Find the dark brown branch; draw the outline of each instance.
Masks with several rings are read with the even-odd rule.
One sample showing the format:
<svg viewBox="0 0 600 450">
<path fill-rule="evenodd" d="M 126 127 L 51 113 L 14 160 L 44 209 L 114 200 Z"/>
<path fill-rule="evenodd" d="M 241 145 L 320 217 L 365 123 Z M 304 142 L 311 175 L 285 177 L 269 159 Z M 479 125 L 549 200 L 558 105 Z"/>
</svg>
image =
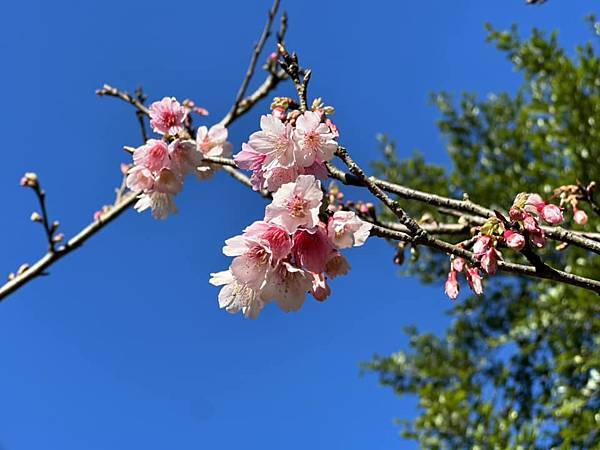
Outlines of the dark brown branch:
<svg viewBox="0 0 600 450">
<path fill-rule="evenodd" d="M 109 96 L 113 97 L 118 98 L 132 105 L 139 111 L 145 115 L 149 117 L 149 109 L 137 98 L 131 95 L 125 91 L 122 91 L 107 84 L 105 84 L 102 88 L 97 90 L 96 94 L 100 96 Z"/>
<path fill-rule="evenodd" d="M 362 186 L 367 187 L 371 193 L 389 208 L 398 218 L 401 224 L 405 226 L 414 234 L 418 236 L 422 235 L 426 233 L 402 208 L 397 201 L 393 200 L 370 178 L 366 175 L 362 169 L 350 156 L 347 150 L 342 147 L 338 147 L 336 154 L 347 166 L 351 173 L 358 179 Z"/>
<path fill-rule="evenodd" d="M 457 200 L 417 190 L 382 180 L 373 177 L 369 177 L 370 182 L 384 191 L 395 194 L 402 198 L 410 200 L 414 200 L 438 207 L 445 208 L 475 215 L 480 217 L 479 222 L 482 223 L 488 218 L 495 216 L 494 211 L 467 200 Z M 585 237 L 585 233 L 573 232 L 559 227 L 541 226 L 547 237 L 562 242 L 578 246 L 596 253 L 600 254 L 600 241 Z M 338 180 L 347 185 L 368 187 L 361 179 L 354 174 L 345 172 L 337 168 L 331 164 L 328 164 L 328 170 L 331 177 Z"/>
</svg>

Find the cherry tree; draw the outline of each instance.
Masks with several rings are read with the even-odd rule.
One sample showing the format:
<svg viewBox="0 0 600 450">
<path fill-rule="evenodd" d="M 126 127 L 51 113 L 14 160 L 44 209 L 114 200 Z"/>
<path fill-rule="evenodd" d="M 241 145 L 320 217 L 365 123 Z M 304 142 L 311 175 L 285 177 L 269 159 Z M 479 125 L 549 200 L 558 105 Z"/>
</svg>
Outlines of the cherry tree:
<svg viewBox="0 0 600 450">
<path fill-rule="evenodd" d="M 335 123 L 335 107 L 325 104 L 326 93 L 312 93 L 309 84 L 314 72 L 301 65 L 297 54 L 289 51 L 285 38 L 288 18 L 282 13 L 274 47 L 264 62 L 265 81 L 253 92 L 247 91 L 272 34 L 280 3 L 275 0 L 254 50 L 245 76 L 229 112 L 218 122 L 196 127 L 195 122 L 205 120 L 206 111 L 192 101 L 166 97 L 147 104 L 147 97 L 140 88 L 133 94 L 106 84 L 96 92 L 99 96 L 116 98 L 131 104 L 138 119 L 143 141 L 138 147 L 123 146 L 129 156 L 122 166 L 123 180 L 113 203 L 99 208 L 90 224 L 68 240 L 47 211 L 42 183 L 35 173 L 25 173 L 20 184 L 34 193 L 40 206 L 30 219 L 41 225 L 47 239 L 47 252 L 33 264 L 22 264 L 0 290 L 0 301 L 39 276 L 60 259 L 74 251 L 129 208 L 162 220 L 177 212 L 176 199 L 184 184 L 193 178 L 206 183 L 220 169 L 267 200 L 264 216 L 248 219 L 248 227 L 226 240 L 222 253 L 233 258 L 228 269 L 210 274 L 210 283 L 219 287 L 218 305 L 227 311 L 255 319 L 266 304 L 275 303 L 285 312 L 299 310 L 308 294 L 320 302 L 330 297 L 334 279 L 351 271 L 343 253 L 351 247 L 361 247 L 369 237 L 382 238 L 415 248 L 425 247 L 448 256 L 448 275 L 444 290 L 451 299 L 458 298 L 461 272 L 474 294 L 483 294 L 486 278 L 501 272 L 518 276 L 549 280 L 600 294 L 600 281 L 553 265 L 537 252 L 553 240 L 563 252 L 577 247 L 591 254 L 600 254 L 600 233 L 563 228 L 566 215 L 576 224 L 586 225 L 589 213 L 599 214 L 600 207 L 594 198 L 594 181 L 558 186 L 546 199 L 536 192 L 514 192 L 514 201 L 499 211 L 471 201 L 469 197 L 451 198 L 371 176 L 353 159 Z M 256 129 L 243 144 L 228 141 L 228 128 L 242 115 L 256 113 Z M 443 222 L 408 215 L 404 204 L 415 202 L 437 208 L 448 219 Z M 273 96 L 275 89 L 282 83 L 292 83 L 296 92 L 295 98 Z M 342 190 L 345 185 L 362 188 L 363 198 L 348 201 Z M 269 110 L 259 110 L 259 102 L 271 98 Z"/>
</svg>

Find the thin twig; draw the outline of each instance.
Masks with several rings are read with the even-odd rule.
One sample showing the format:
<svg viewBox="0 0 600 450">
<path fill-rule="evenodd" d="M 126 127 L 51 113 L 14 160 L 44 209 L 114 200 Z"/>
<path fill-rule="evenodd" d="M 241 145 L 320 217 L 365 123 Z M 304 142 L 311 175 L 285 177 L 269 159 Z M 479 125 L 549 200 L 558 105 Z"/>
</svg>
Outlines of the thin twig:
<svg viewBox="0 0 600 450">
<path fill-rule="evenodd" d="M 137 194 L 130 192 L 122 198 L 121 202 L 102 215 L 101 219 L 91 223 L 83 229 L 65 245 L 54 250 L 49 251 L 33 265 L 2 286 L 0 289 L 0 301 L 30 281 L 43 274 L 47 268 L 63 257 L 80 247 L 90 238 L 119 216 L 135 202 Z"/>
<path fill-rule="evenodd" d="M 233 118 L 237 113 L 238 109 L 245 95 L 255 70 L 258 59 L 263 50 L 267 40 L 270 35 L 273 22 L 280 4 L 280 0 L 275 0 L 268 14 L 267 21 L 260 37 L 254 48 L 249 65 L 232 107 L 229 114 L 231 114 Z"/>
</svg>

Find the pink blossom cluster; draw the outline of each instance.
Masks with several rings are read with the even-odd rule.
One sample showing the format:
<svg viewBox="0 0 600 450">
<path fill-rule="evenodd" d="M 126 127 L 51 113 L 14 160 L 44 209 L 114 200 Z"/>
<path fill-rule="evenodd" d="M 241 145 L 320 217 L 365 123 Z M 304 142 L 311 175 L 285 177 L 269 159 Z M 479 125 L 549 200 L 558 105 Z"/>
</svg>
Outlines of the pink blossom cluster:
<svg viewBox="0 0 600 450">
<path fill-rule="evenodd" d="M 561 206 L 565 206 L 572 209 L 574 222 L 579 225 L 585 225 L 588 221 L 588 215 L 584 210 L 579 208 L 579 204 L 581 200 L 589 200 L 593 195 L 596 188 L 596 182 L 592 182 L 585 186 L 580 184 L 564 185 L 559 187 L 554 190 L 554 197 L 559 197 Z"/>
<path fill-rule="evenodd" d="M 444 290 L 448 297 L 453 300 L 457 298 L 459 293 L 460 287 L 458 281 L 458 273 L 464 272 L 467 281 L 470 288 L 475 294 L 479 295 L 483 293 L 482 278 L 477 268 L 469 265 L 462 257 L 455 257 L 451 259 L 450 268 Z"/>
<path fill-rule="evenodd" d="M 525 233 L 534 246 L 538 248 L 544 248 L 546 241 L 545 234 L 539 223 L 540 219 L 551 225 L 557 225 L 563 222 L 564 218 L 561 209 L 556 205 L 546 202 L 537 194 L 531 194 L 521 193 L 517 195 L 513 204 L 509 211 L 510 218 L 521 234 Z"/>
<path fill-rule="evenodd" d="M 243 143 L 241 152 L 233 157 L 240 168 L 252 171 L 251 181 L 255 190 L 264 189 L 273 192 L 286 183 L 292 182 L 300 175 L 311 175 L 323 181 L 327 176 L 326 162 L 332 159 L 337 148 L 338 131 L 326 114 L 328 107 L 322 107 L 320 100 L 313 105 L 313 110 L 301 113 L 298 109 L 288 110 L 292 102 L 284 101 L 276 102 L 271 114 L 262 116 L 260 123 L 261 129 L 250 136 L 248 143 Z"/>
<path fill-rule="evenodd" d="M 534 247 L 541 248 L 545 246 L 546 240 L 544 232 L 539 223 L 541 219 L 551 225 L 557 225 L 563 221 L 562 211 L 558 206 L 543 201 L 538 194 L 521 193 L 517 195 L 513 204 L 509 211 L 510 220 L 500 216 L 489 219 L 485 224 L 481 226 L 472 248 L 474 258 L 483 272 L 489 275 L 497 274 L 498 262 L 503 259 L 499 247 L 507 247 L 520 252 L 527 243 L 527 238 Z M 478 268 L 468 266 L 463 259 L 452 257 L 451 266 L 445 286 L 445 292 L 452 300 L 457 297 L 459 290 L 457 275 L 458 272 L 464 271 L 468 282 L 475 294 L 481 294 L 483 290 Z"/>
<path fill-rule="evenodd" d="M 175 98 L 164 97 L 161 101 L 153 103 L 150 107 L 150 123 L 154 132 L 163 135 L 162 139 L 150 139 L 133 152 L 133 165 L 128 171 L 126 182 L 128 189 L 140 193 L 135 209 L 139 211 L 151 208 L 153 216 L 158 219 L 165 219 L 169 213 L 177 212 L 172 198 L 182 190 L 185 176 L 193 172 L 201 179 L 210 176 L 217 167 L 202 160 L 204 156 L 229 156 L 231 152 L 231 145 L 227 140 L 227 129 L 221 125 L 215 125 L 209 129 L 204 126 L 198 128 L 195 142 L 191 139 L 185 123 L 190 109 L 179 104 Z"/>
<path fill-rule="evenodd" d="M 241 311 L 245 317 L 256 318 L 266 303 L 275 302 L 285 312 L 300 310 L 308 292 L 318 301 L 324 301 L 331 291 L 327 281 L 349 272 L 349 264 L 339 250 L 346 248 L 363 245 L 370 233 L 371 224 L 363 221 L 350 211 L 332 211 L 324 221 L 320 215 L 323 197 L 320 181 L 312 175 L 299 175 L 295 181 L 283 184 L 273 195 L 272 203 L 266 207 L 264 219 L 253 223 L 239 235 L 227 240 L 223 249 L 224 254 L 234 258 L 228 270 L 211 274 L 210 284 L 222 287 L 218 297 L 220 307 L 231 313 Z"/>
</svg>

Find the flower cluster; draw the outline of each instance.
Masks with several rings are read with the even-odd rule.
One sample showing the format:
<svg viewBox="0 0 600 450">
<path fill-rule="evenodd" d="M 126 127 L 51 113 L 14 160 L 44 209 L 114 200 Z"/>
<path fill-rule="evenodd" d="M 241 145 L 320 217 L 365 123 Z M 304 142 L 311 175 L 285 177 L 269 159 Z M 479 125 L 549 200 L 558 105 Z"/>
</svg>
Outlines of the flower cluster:
<svg viewBox="0 0 600 450">
<path fill-rule="evenodd" d="M 499 248 L 506 247 L 520 252 L 527 243 L 527 238 L 534 247 L 541 248 L 545 246 L 546 240 L 544 231 L 540 225 L 540 219 L 551 225 L 559 225 L 563 220 L 562 210 L 557 206 L 546 202 L 537 194 L 519 193 L 509 211 L 510 221 L 498 213 L 498 217 L 491 218 L 480 227 L 472 248 L 475 260 L 483 271 L 489 275 L 493 275 L 497 272 L 498 262 L 502 260 L 502 254 Z M 457 273 L 464 271 L 468 282 L 472 290 L 477 294 L 481 294 L 483 290 L 478 268 L 471 267 L 461 258 L 451 258 L 451 266 L 445 286 L 445 292 L 452 300 L 457 297 L 459 290 Z"/>
<path fill-rule="evenodd" d="M 223 286 L 219 294 L 219 305 L 232 314 L 241 310 L 245 317 L 256 318 L 266 303 L 275 301 L 284 312 L 300 310 L 308 291 L 316 300 L 323 301 L 331 294 L 328 280 L 347 273 L 350 266 L 340 250 L 346 248 L 363 245 L 369 235 L 371 224 L 362 221 L 351 211 L 333 211 L 324 222 L 320 215 L 323 197 L 320 181 L 312 175 L 299 175 L 295 181 L 283 184 L 273 195 L 272 203 L 266 207 L 264 220 L 255 222 L 245 229 L 242 234 L 227 240 L 223 249 L 224 255 L 235 257 L 228 270 L 211 274 L 210 283 L 216 286 Z"/>
<path fill-rule="evenodd" d="M 457 275 L 461 272 L 464 272 L 465 276 L 470 288 L 475 294 L 479 295 L 483 293 L 482 279 L 478 269 L 466 263 L 465 259 L 458 257 L 452 257 L 450 264 L 450 268 L 444 291 L 449 298 L 453 300 L 457 298 L 460 288 Z"/>
<path fill-rule="evenodd" d="M 516 227 L 520 234 L 526 233 L 532 245 L 538 248 L 544 248 L 546 241 L 545 234 L 539 223 L 540 219 L 551 225 L 557 225 L 563 222 L 564 218 L 561 209 L 556 205 L 546 202 L 537 194 L 521 193 L 517 195 L 513 204 L 509 211 L 510 218 L 513 223 L 513 228 Z"/>
<path fill-rule="evenodd" d="M 135 192 L 140 192 L 139 199 L 135 206 L 135 210 L 142 211 L 151 207 L 153 216 L 158 219 L 164 219 L 170 213 L 177 211 L 172 198 L 182 190 L 184 177 L 192 172 L 200 178 L 205 178 L 211 175 L 217 167 L 202 160 L 204 156 L 229 156 L 231 152 L 231 145 L 227 140 L 227 129 L 221 125 L 215 125 L 209 129 L 203 126 L 198 129 L 196 140 L 192 140 L 188 131 L 187 120 L 190 108 L 180 105 L 175 98 L 164 97 L 161 101 L 153 103 L 150 107 L 150 121 L 153 131 L 163 136 L 162 139 L 150 139 L 133 152 L 133 166 L 129 169 L 126 181 L 127 187 Z"/>
<path fill-rule="evenodd" d="M 286 183 L 292 182 L 300 175 L 311 175 L 320 180 L 327 178 L 326 162 L 332 159 L 337 148 L 338 129 L 327 117 L 327 113 L 333 112 L 333 108 L 324 106 L 319 98 L 313 103 L 312 110 L 304 112 L 294 109 L 295 103 L 289 98 L 276 98 L 272 105 L 272 113 L 261 117 L 260 125 L 261 129 L 250 136 L 248 143 L 243 143 L 241 152 L 235 155 L 234 159 L 239 167 L 253 172 L 251 178 L 254 189 L 264 189 L 273 192 Z"/>
<path fill-rule="evenodd" d="M 558 187 L 554 191 L 554 196 L 560 198 L 560 204 L 572 209 L 574 222 L 579 225 L 585 225 L 588 221 L 587 213 L 582 209 L 580 209 L 579 204 L 581 200 L 587 200 L 591 199 L 596 187 L 596 182 L 590 182 L 587 186 L 579 185 L 566 185 Z"/>
</svg>

